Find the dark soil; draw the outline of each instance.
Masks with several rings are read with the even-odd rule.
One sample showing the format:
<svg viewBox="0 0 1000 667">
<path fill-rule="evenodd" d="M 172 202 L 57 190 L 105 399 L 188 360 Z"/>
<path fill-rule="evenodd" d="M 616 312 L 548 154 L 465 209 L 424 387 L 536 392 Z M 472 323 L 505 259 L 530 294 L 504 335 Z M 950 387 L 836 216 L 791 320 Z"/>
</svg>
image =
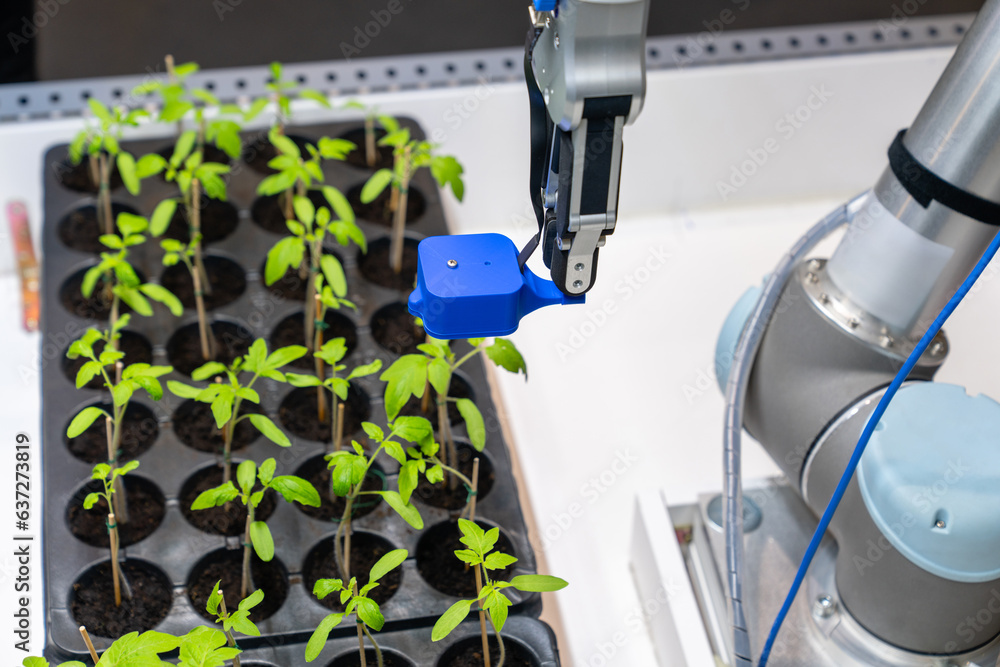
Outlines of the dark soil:
<svg viewBox="0 0 1000 667">
<path fill-rule="evenodd" d="M 437 394 L 433 387 L 430 387 L 431 396 L 428 402 L 429 412 L 422 412 L 423 398 L 411 396 L 401 409 L 399 414 L 406 416 L 421 416 L 429 419 L 436 428 L 437 424 L 437 408 L 436 404 Z M 467 381 L 458 374 L 453 374 L 449 388 L 449 398 L 456 399 L 468 398 L 475 400 L 473 390 Z M 462 422 L 462 417 L 454 401 L 448 401 L 448 416 L 451 424 L 456 424 Z"/>
<path fill-rule="evenodd" d="M 354 210 L 356 217 L 377 224 L 387 227 L 391 227 L 393 223 L 393 212 L 389 207 L 391 196 L 391 186 L 386 189 L 370 203 L 362 203 L 360 198 L 363 184 L 359 184 L 350 188 L 346 194 L 348 201 Z M 426 199 L 419 189 L 410 184 L 406 210 L 406 225 L 410 226 L 418 222 L 426 210 Z"/>
<path fill-rule="evenodd" d="M 369 244 L 367 253 L 358 253 L 358 263 L 359 269 L 366 280 L 380 286 L 405 292 L 410 292 L 415 285 L 418 263 L 417 240 L 405 237 L 401 270 L 397 275 L 390 266 L 390 242 L 388 238 L 381 238 Z"/>
<path fill-rule="evenodd" d="M 55 171 L 56 179 L 65 187 L 71 190 L 92 194 L 98 194 L 98 185 L 92 180 L 88 159 L 86 154 L 79 164 L 74 165 L 68 157 L 60 162 L 53 163 L 52 167 Z M 112 160 L 109 183 L 112 190 L 116 189 L 122 185 L 122 181 L 116 166 Z"/>
<path fill-rule="evenodd" d="M 374 313 L 370 323 L 372 336 L 382 348 L 397 355 L 418 353 L 417 346 L 425 341 L 425 334 L 423 328 L 416 325 L 414 316 L 409 313 L 407 305 L 401 302 L 396 302 L 384 306 Z"/>
<path fill-rule="evenodd" d="M 315 519 L 330 521 L 339 521 L 344 513 L 346 499 L 335 495 L 331 501 L 331 472 L 327 465 L 327 461 L 322 454 L 308 460 L 298 468 L 294 474 L 310 482 L 320 493 L 322 504 L 318 507 L 311 507 L 295 503 L 296 509 Z M 356 499 L 352 506 L 351 518 L 356 519 L 374 511 L 381 502 L 381 497 L 366 495 Z M 381 491 L 386 490 L 385 474 L 376 462 L 369 471 L 362 487 L 362 491 Z"/>
<path fill-rule="evenodd" d="M 414 495 L 427 504 L 431 506 L 454 511 L 463 509 L 467 503 L 468 492 L 461 481 L 452 489 L 449 484 L 449 473 L 445 472 L 446 478 L 442 482 L 433 485 L 428 482 L 425 477 L 421 476 Z M 477 488 L 477 501 L 482 501 L 489 493 L 495 481 L 493 465 L 485 454 L 476 451 L 471 445 L 456 441 L 457 454 L 459 461 L 458 470 L 471 480 L 473 471 L 473 459 L 478 456 L 480 460 L 479 477 Z M 438 454 L 439 458 L 445 457 L 443 449 Z"/>
<path fill-rule="evenodd" d="M 193 399 L 188 399 L 182 403 L 174 413 L 172 419 L 173 430 L 182 443 L 199 451 L 222 455 L 224 448 L 224 439 L 221 431 L 217 428 L 210 404 L 198 402 Z M 255 441 L 261 434 L 249 420 L 242 420 L 236 427 L 231 444 L 231 451 L 239 451 Z M 262 410 L 259 405 L 244 400 L 241 404 L 239 414 L 261 414 Z"/>
<path fill-rule="evenodd" d="M 268 138 L 266 133 L 260 133 L 245 143 L 243 151 L 242 160 L 255 171 L 261 174 L 269 175 L 277 172 L 266 164 L 277 155 L 277 151 Z M 306 145 L 311 144 L 315 145 L 317 141 L 297 135 L 286 134 L 298 147 L 302 156 L 309 157 Z"/>
<path fill-rule="evenodd" d="M 118 341 L 118 349 L 126 354 L 121 363 L 127 366 L 133 363 L 152 363 L 153 359 L 151 344 L 145 336 L 128 330 L 123 330 Z M 84 357 L 69 359 L 64 354 L 60 361 L 62 371 L 68 380 L 75 385 L 77 373 L 82 366 L 90 360 Z M 104 387 L 104 379 L 99 373 L 83 386 L 89 389 L 100 389 Z M 104 348 L 104 341 L 98 341 L 94 346 L 95 355 L 99 356 Z M 108 366 L 108 376 L 114 379 L 114 366 Z"/>
<path fill-rule="evenodd" d="M 351 539 L 351 549 L 350 564 L 351 576 L 357 577 L 359 589 L 368 583 L 368 574 L 372 566 L 386 554 L 394 549 L 393 545 L 386 540 L 374 534 L 365 532 L 354 532 Z M 316 580 L 334 578 L 346 579 L 339 570 L 335 562 L 333 543 L 333 536 L 325 539 L 311 550 L 304 561 L 302 575 L 307 592 L 312 593 Z M 379 585 L 369 593 L 369 597 L 380 605 L 392 597 L 401 584 L 401 566 L 391 571 L 379 580 Z M 325 607 L 339 611 L 343 610 L 338 594 L 334 593 L 318 602 Z"/>
<path fill-rule="evenodd" d="M 202 161 L 228 165 L 231 161 L 230 156 L 224 151 L 213 144 L 206 142 L 202 149 Z M 175 144 L 171 144 L 156 152 L 169 162 L 175 149 Z M 161 173 L 161 177 L 165 175 L 165 171 Z"/>
<path fill-rule="evenodd" d="M 113 298 L 109 290 L 105 289 L 106 281 L 103 276 L 98 280 L 90 297 L 83 297 L 82 286 L 84 276 L 90 267 L 86 267 L 72 274 L 63 284 L 60 289 L 60 299 L 63 306 L 74 316 L 85 319 L 107 320 L 110 314 Z M 130 308 L 121 301 L 119 308 L 119 315 L 132 312 Z M 140 271 L 136 270 L 141 282 L 145 282 L 145 278 Z M 153 304 L 154 309 L 159 308 L 159 304 Z"/>
<path fill-rule="evenodd" d="M 167 342 L 166 349 L 169 362 L 177 372 L 187 375 L 206 363 L 202 356 L 198 325 L 196 321 L 177 329 Z M 253 333 L 244 327 L 227 321 L 217 321 L 210 324 L 214 340 L 214 359 L 228 366 L 238 357 L 246 354 L 254 339 Z"/>
<path fill-rule="evenodd" d="M 136 458 L 148 450 L 156 440 L 159 434 L 158 420 L 150 409 L 132 400 L 125 410 L 118 459 L 120 464 Z M 106 427 L 104 418 L 99 417 L 90 427 L 77 437 L 64 439 L 71 454 L 82 461 L 94 464 L 108 461 Z M 95 404 L 111 414 L 113 407 L 110 403 Z"/>
<path fill-rule="evenodd" d="M 271 350 L 290 345 L 305 345 L 304 318 L 304 312 L 299 312 L 288 316 L 279 322 L 270 334 L 270 342 Z M 327 327 L 324 332 L 324 341 L 328 341 L 338 338 L 343 338 L 347 351 L 345 359 L 351 354 L 358 344 L 357 328 L 350 318 L 334 310 L 328 310 L 324 318 Z M 315 366 L 313 354 L 309 351 L 305 356 L 293 361 L 289 366 L 295 368 L 313 371 Z"/>
<path fill-rule="evenodd" d="M 199 219 L 203 245 L 217 242 L 231 235 L 239 224 L 239 216 L 238 211 L 232 204 L 202 196 L 201 203 L 201 211 Z M 178 204 L 174 214 L 163 236 L 186 243 L 190 242 L 190 223 L 188 219 L 187 210 L 183 204 Z"/>
<path fill-rule="evenodd" d="M 317 412 L 316 389 L 312 387 L 294 389 L 285 396 L 280 405 L 278 415 L 282 425 L 293 434 L 304 439 L 327 443 L 332 439 L 332 428 L 329 418 L 323 422 L 319 422 Z M 344 411 L 345 419 L 343 431 L 345 440 L 349 441 L 350 436 L 361 428 L 361 423 L 368 420 L 370 413 L 370 400 L 366 393 L 351 381 Z M 329 392 L 327 406 L 329 412 L 332 406 Z"/>
<path fill-rule="evenodd" d="M 400 654 L 382 648 L 383 663 L 384 667 L 415 667 L 415 664 Z M 360 667 L 361 663 L 358 651 L 356 650 L 335 659 L 326 666 L 328 667 Z M 368 648 L 365 652 L 367 666 L 372 667 L 378 664 L 376 654 L 374 649 Z"/>
<path fill-rule="evenodd" d="M 98 239 L 105 232 L 99 225 L 96 205 L 86 205 L 72 211 L 62 218 L 58 224 L 58 235 L 62 243 L 69 248 L 82 252 L 95 254 L 109 250 Z M 137 210 L 129 206 L 112 202 L 112 214 L 115 220 L 121 212 L 139 215 Z"/>
<path fill-rule="evenodd" d="M 237 499 L 225 506 L 199 510 L 191 510 L 191 505 L 201 493 L 219 486 L 223 483 L 222 468 L 213 465 L 199 470 L 188 478 L 182 487 L 179 498 L 180 508 L 186 519 L 197 528 L 207 533 L 232 537 L 242 535 L 246 527 L 247 511 L 245 506 Z M 266 521 L 274 511 L 276 504 L 275 492 L 268 490 L 255 511 L 255 520 Z M 231 480 L 236 483 L 237 463 L 231 466 L 232 473 Z M 260 490 L 260 485 L 258 481 L 254 490 Z"/>
<path fill-rule="evenodd" d="M 289 231 L 287 227 L 284 206 L 284 193 L 274 195 L 263 195 L 254 200 L 251 206 L 251 219 L 259 226 L 267 231 L 282 235 L 288 235 Z M 316 209 L 324 206 L 330 210 L 331 206 L 321 191 L 315 190 L 310 190 L 307 195 Z"/>
<path fill-rule="evenodd" d="M 385 168 L 392 168 L 394 163 L 392 146 L 380 146 L 376 143 L 386 135 L 386 130 L 379 128 L 374 129 L 376 145 L 375 149 L 376 155 L 375 165 L 369 165 L 367 161 L 366 142 L 366 133 L 364 127 L 359 127 L 346 132 L 339 137 L 352 142 L 358 147 L 346 156 L 345 162 L 359 168 L 374 170 Z"/>
<path fill-rule="evenodd" d="M 431 587 L 447 595 L 465 598 L 474 598 L 476 594 L 474 572 L 453 555 L 455 551 L 468 548 L 460 541 L 461 533 L 456 522 L 446 521 L 427 528 L 419 541 L 416 550 L 417 568 L 420 574 Z M 494 551 L 516 556 L 511 542 L 501 530 Z M 515 564 L 501 571 L 492 571 L 490 577 L 494 580 L 508 580 Z M 476 521 L 481 527 L 488 530 L 495 527 L 482 521 Z"/>
<path fill-rule="evenodd" d="M 485 664 L 483 653 L 481 636 L 477 635 L 462 640 L 451 646 L 437 663 L 435 667 L 481 667 Z M 505 656 L 504 667 L 538 667 L 539 663 L 530 650 L 520 643 L 510 638 L 504 638 Z M 497 665 L 499 660 L 499 645 L 494 635 L 490 634 L 488 638 L 492 665 Z"/>
<path fill-rule="evenodd" d="M 230 613 L 236 610 L 241 599 L 243 550 L 239 549 L 221 549 L 211 553 L 195 565 L 187 586 L 187 594 L 194 607 L 202 617 L 210 621 L 217 619 L 206 611 L 207 602 L 217 582 L 221 581 L 220 589 L 223 593 L 227 608 Z M 260 623 L 278 611 L 287 598 L 289 583 L 285 568 L 277 558 L 267 562 L 261 561 L 255 554 L 251 554 L 251 579 L 254 587 L 264 591 L 264 599 L 250 611 L 250 618 L 255 623 Z"/>
<path fill-rule="evenodd" d="M 292 300 L 302 302 L 305 300 L 307 283 L 300 277 L 298 267 L 288 269 L 284 275 L 271 285 L 266 286 L 270 293 L 284 300 Z M 323 253 L 333 255 L 343 267 L 343 261 L 338 253 L 328 251 Z M 266 273 L 265 269 L 266 265 L 266 257 L 260 268 L 260 273 L 263 280 Z M 309 255 L 307 250 L 306 257 L 307 263 Z"/>
<path fill-rule="evenodd" d="M 136 560 L 127 560 L 121 565 L 132 594 L 130 600 L 122 590 L 122 603 L 120 607 L 115 606 L 111 563 L 105 561 L 89 569 L 74 583 L 70 603 L 70 609 L 75 622 L 86 627 L 92 636 L 115 639 L 131 632 L 142 632 L 153 629 L 168 615 L 173 601 L 172 587 L 166 575 L 149 563 Z"/>
<path fill-rule="evenodd" d="M 165 512 L 165 499 L 161 490 L 152 482 L 145 478 L 129 475 L 124 478 L 125 494 L 129 520 L 124 524 L 118 516 L 118 529 L 120 545 L 124 547 L 134 544 L 146 538 L 156 530 L 162 522 Z M 88 493 L 103 491 L 103 483 L 98 480 L 92 480 L 73 496 L 67 509 L 66 517 L 70 530 L 78 539 L 92 546 L 108 548 L 110 544 L 107 526 L 109 512 L 107 502 L 102 498 L 89 510 L 84 509 L 83 504 Z"/>
<path fill-rule="evenodd" d="M 205 290 L 203 297 L 205 308 L 210 310 L 224 306 L 234 301 L 242 295 L 246 288 L 245 270 L 238 264 L 228 258 L 217 256 L 204 256 L 203 261 L 209 284 L 210 290 Z M 185 264 L 179 263 L 165 269 L 159 282 L 181 300 L 186 309 L 196 309 L 196 303 L 193 282 L 190 272 Z"/>
</svg>

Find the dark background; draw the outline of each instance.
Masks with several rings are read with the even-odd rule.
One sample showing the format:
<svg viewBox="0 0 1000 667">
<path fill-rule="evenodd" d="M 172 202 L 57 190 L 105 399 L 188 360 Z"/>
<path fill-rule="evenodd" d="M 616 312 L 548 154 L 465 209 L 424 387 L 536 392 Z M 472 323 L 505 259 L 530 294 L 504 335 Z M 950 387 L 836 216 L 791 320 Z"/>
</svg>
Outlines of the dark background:
<svg viewBox="0 0 1000 667">
<path fill-rule="evenodd" d="M 273 60 L 294 62 L 342 59 L 347 44 L 353 58 L 517 46 L 523 44 L 527 25 L 527 0 L 35 0 L 0 0 L 0 82 L 61 79 L 136 74 L 158 68 L 165 53 L 173 53 L 179 62 L 195 60 L 204 68 L 262 65 Z M 698 33 L 728 9 L 735 16 L 726 27 L 728 31 L 891 18 L 894 9 L 919 7 L 916 16 L 977 11 L 983 0 L 839 0 L 820 3 L 808 0 L 651 0 L 649 35 Z M 391 18 L 367 44 L 354 38 L 373 18 L 372 11 Z M 386 11 L 391 1 L 398 4 L 394 16 Z"/>
</svg>

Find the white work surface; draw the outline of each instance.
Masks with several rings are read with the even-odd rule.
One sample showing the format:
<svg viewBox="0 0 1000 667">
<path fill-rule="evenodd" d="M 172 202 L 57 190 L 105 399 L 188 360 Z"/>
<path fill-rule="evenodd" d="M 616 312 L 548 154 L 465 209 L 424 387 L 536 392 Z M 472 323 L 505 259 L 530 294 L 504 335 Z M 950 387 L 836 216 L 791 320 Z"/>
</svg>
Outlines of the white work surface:
<svg viewBox="0 0 1000 667">
<path fill-rule="evenodd" d="M 870 186 L 885 165 L 885 148 L 898 130 L 908 125 L 946 63 L 949 50 L 926 50 L 651 73 L 643 116 L 627 130 L 618 227 L 600 256 L 598 281 L 584 306 L 545 309 L 528 317 L 513 338 L 526 357 L 531 380 L 501 374 L 497 378 L 537 530 L 533 540 L 551 572 L 570 581 L 570 586 L 545 602 L 561 616 L 564 665 L 655 665 L 648 627 L 656 628 L 658 602 L 637 599 L 629 570 L 629 548 L 635 493 L 660 488 L 681 501 L 720 487 L 722 399 L 714 383 L 713 358 L 716 335 L 730 306 L 812 222 L 849 196 Z M 383 112 L 413 116 L 466 165 L 467 197 L 461 205 L 445 194 L 447 213 L 455 232 L 500 231 L 522 245 L 535 230 L 527 195 L 528 134 L 526 98 L 519 84 L 479 85 L 372 96 Z M 9 474 L 0 475 L 0 508 L 13 510 L 14 434 L 26 431 L 36 442 L 39 425 L 37 367 L 40 337 L 22 333 L 7 224 L 0 231 L 0 332 L 4 353 L 0 359 L 0 414 Z M 1000 291 L 993 267 L 948 328 L 953 352 L 939 379 L 965 382 L 972 391 L 1000 396 L 1000 374 L 990 371 L 998 363 L 977 353 L 992 353 Z M 0 203 L 16 197 L 28 202 L 37 242 L 41 212 L 40 173 L 43 148 L 68 139 L 80 121 L 60 120 L 0 126 Z M 10 547 L 13 515 L 0 520 L 0 613 L 10 623 L 17 566 Z M 751 478 L 778 471 L 755 444 L 744 455 L 744 471 Z M 41 591 L 33 588 L 33 652 L 42 650 Z M 724 200 L 717 185 L 741 168 L 750 175 Z M 39 517 L 40 457 L 33 452 L 33 517 Z M 300 121 L 329 117 L 331 112 L 302 112 Z"/>
</svg>

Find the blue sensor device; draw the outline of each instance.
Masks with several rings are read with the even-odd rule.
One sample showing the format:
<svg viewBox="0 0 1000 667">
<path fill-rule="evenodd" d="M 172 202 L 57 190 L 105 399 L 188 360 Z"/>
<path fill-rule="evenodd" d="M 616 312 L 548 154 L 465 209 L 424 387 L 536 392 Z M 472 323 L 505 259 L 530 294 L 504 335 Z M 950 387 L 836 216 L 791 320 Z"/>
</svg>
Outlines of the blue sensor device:
<svg viewBox="0 0 1000 667">
<path fill-rule="evenodd" d="M 536 276 L 526 265 L 522 270 L 518 261 L 518 251 L 512 240 L 500 234 L 489 233 L 464 235 L 427 237 L 418 244 L 417 284 L 408 301 L 409 312 L 422 319 L 425 332 L 438 339 L 458 339 L 507 335 L 515 331 L 524 316 L 544 306 L 566 304 L 583 304 L 586 296 L 570 297 L 561 292 L 553 282 Z"/>
</svg>

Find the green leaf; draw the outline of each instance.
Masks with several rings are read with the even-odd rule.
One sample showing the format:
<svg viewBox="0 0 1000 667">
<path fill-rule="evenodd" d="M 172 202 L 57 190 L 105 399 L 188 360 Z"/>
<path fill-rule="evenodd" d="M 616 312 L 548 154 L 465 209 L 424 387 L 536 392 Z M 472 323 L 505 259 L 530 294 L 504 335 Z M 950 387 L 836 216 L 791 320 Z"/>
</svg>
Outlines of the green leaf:
<svg viewBox="0 0 1000 667">
<path fill-rule="evenodd" d="M 486 355 L 497 365 L 512 373 L 518 373 L 523 372 L 527 379 L 527 371 L 525 362 L 523 357 L 511 341 L 501 338 L 497 338 L 492 345 L 485 348 Z"/>
<path fill-rule="evenodd" d="M 357 366 L 349 373 L 345 379 L 349 380 L 370 375 L 379 371 L 382 367 L 382 362 L 380 359 L 376 359 L 368 364 Z"/>
<path fill-rule="evenodd" d="M 255 462 L 251 460 L 247 460 L 240 463 L 237 469 L 237 480 L 240 488 L 244 494 L 249 494 L 256 482 L 257 471 L 257 467 Z"/>
<path fill-rule="evenodd" d="M 354 599 L 357 601 L 356 610 L 357 615 L 367 626 L 376 630 L 381 630 L 384 625 L 385 620 L 377 604 L 369 598 L 365 597 L 358 597 Z"/>
<path fill-rule="evenodd" d="M 443 397 L 448 395 L 452 373 L 451 365 L 443 358 L 438 357 L 429 362 L 427 370 L 427 376 L 428 380 L 439 396 Z"/>
<path fill-rule="evenodd" d="M 271 142 L 281 154 L 288 155 L 297 158 L 301 157 L 301 153 L 298 147 L 293 140 L 284 135 L 272 130 L 269 134 L 269 138 Z"/>
<path fill-rule="evenodd" d="M 351 152 L 357 148 L 357 145 L 350 141 L 338 138 L 321 137 L 318 142 L 317 147 L 319 153 L 322 158 L 327 159 L 343 160 Z"/>
<path fill-rule="evenodd" d="M 494 591 L 489 595 L 485 606 L 489 613 L 490 619 L 496 633 L 500 633 L 504 627 L 508 614 L 508 610 L 511 604 L 510 600 L 506 596 L 501 593 Z"/>
<path fill-rule="evenodd" d="M 392 181 L 394 176 L 392 171 L 388 169 L 380 169 L 374 173 L 364 185 L 360 195 L 360 199 L 362 203 L 370 203 L 378 197 Z"/>
<path fill-rule="evenodd" d="M 362 422 L 362 428 L 368 437 L 380 443 L 386 438 L 381 428 L 374 424 L 369 422 Z"/>
<path fill-rule="evenodd" d="M 456 402 L 457 407 L 465 422 L 470 441 L 477 451 L 483 451 L 485 443 L 485 427 L 483 418 L 478 408 L 472 400 L 463 398 Z"/>
<path fill-rule="evenodd" d="M 175 381 L 171 380 L 167 382 L 168 389 L 175 395 L 181 398 L 190 399 L 194 399 L 201 393 L 201 389 Z"/>
<path fill-rule="evenodd" d="M 335 256 L 328 254 L 324 254 L 321 258 L 320 263 L 323 274 L 335 295 L 342 298 L 347 295 L 347 285 L 346 278 L 342 266 Z"/>
<path fill-rule="evenodd" d="M 93 361 L 84 363 L 79 370 L 76 377 L 76 388 L 79 389 L 88 383 L 94 377 L 100 373 L 103 367 L 101 363 Z"/>
<path fill-rule="evenodd" d="M 192 380 L 201 381 L 209 379 L 216 375 L 227 372 L 226 366 L 219 362 L 212 361 L 204 364 L 194 370 L 191 374 Z"/>
<path fill-rule="evenodd" d="M 293 207 L 297 219 L 307 226 L 311 226 L 315 218 L 316 212 L 315 207 L 309 197 L 301 196 L 295 196 L 293 199 Z"/>
<path fill-rule="evenodd" d="M 499 552 L 492 552 L 487 555 L 484 562 L 484 568 L 492 570 L 503 570 L 519 560 L 516 557 Z"/>
<path fill-rule="evenodd" d="M 199 510 L 223 505 L 236 499 L 240 495 L 238 490 L 232 481 L 231 481 L 212 489 L 208 489 L 195 498 L 190 509 Z"/>
<path fill-rule="evenodd" d="M 430 422 L 426 418 L 415 416 L 401 416 L 392 422 L 392 433 L 403 439 L 411 442 L 418 443 L 433 435 L 433 427 Z"/>
<path fill-rule="evenodd" d="M 516 589 L 527 592 L 548 592 L 560 590 L 568 586 L 568 582 L 560 578 L 549 575 L 536 575 L 522 575 L 514 577 L 509 583 Z"/>
<path fill-rule="evenodd" d="M 81 286 L 81 292 L 85 297 L 90 298 L 98 281 L 103 277 L 105 269 L 102 263 L 88 269 L 84 276 Z"/>
<path fill-rule="evenodd" d="M 305 248 L 301 239 L 296 237 L 286 237 L 276 243 L 268 253 L 265 268 L 265 284 L 269 286 L 281 279 L 289 269 L 298 267 L 303 260 Z"/>
<path fill-rule="evenodd" d="M 74 417 L 67 429 L 67 437 L 74 438 L 82 434 L 101 415 L 109 416 L 105 411 L 97 407 L 91 406 L 84 409 Z"/>
<path fill-rule="evenodd" d="M 266 523 L 262 521 L 255 521 L 250 526 L 249 533 L 254 550 L 259 558 L 265 562 L 269 562 L 274 558 L 275 549 L 272 535 Z"/>
<path fill-rule="evenodd" d="M 194 108 L 193 104 L 187 100 L 174 99 L 165 103 L 162 108 L 158 120 L 165 123 L 172 123 L 181 119 Z"/>
<path fill-rule="evenodd" d="M 491 550 L 496 541 L 496 536 L 491 542 L 487 535 L 487 532 L 476 523 L 467 519 L 459 518 L 458 525 L 463 537 L 459 540 L 479 554 L 485 554 Z"/>
<path fill-rule="evenodd" d="M 301 345 L 290 345 L 274 350 L 267 358 L 265 365 L 266 370 L 276 370 L 281 368 L 288 364 L 301 358 L 307 354 L 308 349 Z"/>
<path fill-rule="evenodd" d="M 301 98 L 311 100 L 316 102 L 325 108 L 331 108 L 330 102 L 326 95 L 316 90 L 310 89 L 301 89 L 297 95 Z"/>
<path fill-rule="evenodd" d="M 464 185 L 461 175 L 464 170 L 462 166 L 454 156 L 436 156 L 431 159 L 430 168 L 432 175 L 441 187 L 450 186 L 456 198 L 461 202 L 464 195 Z"/>
<path fill-rule="evenodd" d="M 165 168 L 167 163 L 164 157 L 156 153 L 153 153 L 142 156 L 136 163 L 136 176 L 140 179 L 144 179 L 162 172 Z"/>
<path fill-rule="evenodd" d="M 379 379 L 387 383 L 385 393 L 385 408 L 388 420 L 394 420 L 403 406 L 411 395 L 421 397 L 425 389 L 427 374 L 427 364 L 426 359 L 423 355 L 415 354 L 408 354 L 400 357 L 382 373 Z"/>
<path fill-rule="evenodd" d="M 157 205 L 150 219 L 149 230 L 150 234 L 155 237 L 161 236 L 166 230 L 176 210 L 178 201 L 174 199 L 165 199 Z"/>
<path fill-rule="evenodd" d="M 475 551 L 468 549 L 463 549 L 454 551 L 455 556 L 460 560 L 470 565 L 477 565 L 483 562 L 483 559 Z"/>
<path fill-rule="evenodd" d="M 97 502 L 101 499 L 101 494 L 94 492 L 95 493 L 90 493 L 85 497 L 83 505 L 84 509 L 88 510 L 92 509 Z"/>
<path fill-rule="evenodd" d="M 468 616 L 473 600 L 460 600 L 452 605 L 437 621 L 434 626 L 432 632 L 432 641 L 440 641 L 446 637 Z"/>
<path fill-rule="evenodd" d="M 132 155 L 127 152 L 123 151 L 118 153 L 116 160 L 118 171 L 127 190 L 134 196 L 139 194 L 140 188 L 140 183 L 136 168 L 136 163 Z"/>
<path fill-rule="evenodd" d="M 114 288 L 114 292 L 119 298 L 123 302 L 131 308 L 138 314 L 147 317 L 153 314 L 152 308 L 148 300 L 138 291 L 132 287 L 124 285 L 119 285 Z"/>
<path fill-rule="evenodd" d="M 182 163 L 189 157 L 197 139 L 197 133 L 193 130 L 189 130 L 182 133 L 175 144 L 174 151 L 170 159 L 170 164 L 178 169 Z"/>
<path fill-rule="evenodd" d="M 260 604 L 263 600 L 265 595 L 263 590 L 259 589 L 252 593 L 245 599 L 239 603 L 238 608 L 241 611 L 248 611 Z"/>
<path fill-rule="evenodd" d="M 314 507 L 319 507 L 321 503 L 319 494 L 313 485 L 306 480 L 295 476 L 278 476 L 273 479 L 271 486 L 288 502 L 298 502 L 303 505 Z"/>
<path fill-rule="evenodd" d="M 400 444 L 390 440 L 388 440 L 382 443 L 387 454 L 402 465 L 406 462 L 406 457 L 405 452 Z"/>
<path fill-rule="evenodd" d="M 344 587 L 341 579 L 321 579 L 316 581 L 313 588 L 313 593 L 317 598 L 321 600 L 333 593 L 342 590 Z"/>
<path fill-rule="evenodd" d="M 151 283 L 145 283 L 138 288 L 140 291 L 151 299 L 165 305 L 171 313 L 176 317 L 182 316 L 184 310 L 183 305 L 179 299 L 171 292 L 163 286 Z"/>
<path fill-rule="evenodd" d="M 105 105 L 95 98 L 92 97 L 88 99 L 88 105 L 95 116 L 101 120 L 109 123 L 113 121 L 110 110 Z"/>
<path fill-rule="evenodd" d="M 320 623 L 308 641 L 305 653 L 306 661 L 311 662 L 319 656 L 325 646 L 327 640 L 331 631 L 343 620 L 345 614 L 341 613 L 333 613 L 325 617 Z"/>
<path fill-rule="evenodd" d="M 165 633 L 149 631 L 141 635 L 137 632 L 131 632 L 119 638 L 105 651 L 98 663 L 98 667 L 149 667 L 162 665 L 163 661 L 159 659 L 159 654 L 176 649 L 181 644 L 181 639 Z"/>
<path fill-rule="evenodd" d="M 374 564 L 370 571 L 369 578 L 369 582 L 375 582 L 382 578 L 383 576 L 403 563 L 409 555 L 407 549 L 396 549 L 387 553 Z"/>
<path fill-rule="evenodd" d="M 325 198 L 330 205 L 339 220 L 351 222 L 355 222 L 355 215 L 352 207 L 344 194 L 339 190 L 332 186 L 323 186 L 322 191 Z"/>
<path fill-rule="evenodd" d="M 213 615 L 217 615 L 223 598 L 223 594 L 221 590 L 221 579 L 215 585 L 206 604 L 206 610 Z"/>
<path fill-rule="evenodd" d="M 248 121 L 252 120 L 262 112 L 266 108 L 269 103 L 269 99 L 265 97 L 261 97 L 254 100 L 243 116 L 244 121 Z"/>
<path fill-rule="evenodd" d="M 273 442 L 283 447 L 288 447 L 292 444 L 289 439 L 274 423 L 270 418 L 260 414 L 250 414 L 249 418 L 252 424 L 266 437 Z"/>
<path fill-rule="evenodd" d="M 282 171 L 276 174 L 273 174 L 263 179 L 257 186 L 257 193 L 263 195 L 276 195 L 286 191 L 293 187 L 297 179 L 295 171 Z"/>
<path fill-rule="evenodd" d="M 392 491 L 384 491 L 378 492 L 390 507 L 394 510 L 411 526 L 418 530 L 423 529 L 424 524 L 418 509 L 412 503 L 404 502 L 399 493 Z"/>
<path fill-rule="evenodd" d="M 289 372 L 285 374 L 286 381 L 294 387 L 313 387 L 318 386 L 323 383 L 316 376 L 294 373 Z"/>
</svg>

